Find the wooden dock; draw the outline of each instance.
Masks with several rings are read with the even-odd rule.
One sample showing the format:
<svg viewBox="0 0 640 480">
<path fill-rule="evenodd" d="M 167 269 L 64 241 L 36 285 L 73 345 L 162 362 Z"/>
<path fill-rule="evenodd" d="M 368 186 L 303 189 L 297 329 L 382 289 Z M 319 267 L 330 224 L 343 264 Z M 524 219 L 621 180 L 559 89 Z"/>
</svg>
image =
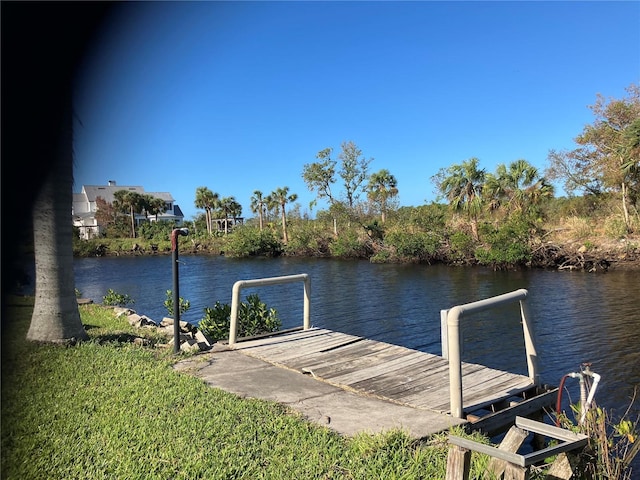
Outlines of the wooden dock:
<svg viewBox="0 0 640 480">
<path fill-rule="evenodd" d="M 317 379 L 346 390 L 382 399 L 419 410 L 423 410 L 450 415 L 449 361 L 440 356 L 386 343 L 325 329 L 313 327 L 307 330 L 297 329 L 268 336 L 237 340 L 233 349 L 277 366 L 309 375 Z M 491 434 L 504 430 L 519 416 L 536 415 L 541 409 L 554 405 L 558 389 L 540 389 L 526 376 L 493 369 L 485 366 L 462 362 L 463 404 L 465 419 L 472 428 Z"/>
</svg>

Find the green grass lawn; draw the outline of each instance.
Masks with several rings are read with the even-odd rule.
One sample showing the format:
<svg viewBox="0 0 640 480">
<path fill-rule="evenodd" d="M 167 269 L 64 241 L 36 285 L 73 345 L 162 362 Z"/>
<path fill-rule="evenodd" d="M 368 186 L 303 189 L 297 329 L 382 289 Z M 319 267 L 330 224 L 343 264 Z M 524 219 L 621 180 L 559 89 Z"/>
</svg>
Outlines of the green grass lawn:
<svg viewBox="0 0 640 480">
<path fill-rule="evenodd" d="M 124 319 L 116 319 L 111 309 L 95 305 L 80 307 L 81 317 L 92 340 L 72 347 L 32 344 L 25 340 L 32 309 L 32 299 L 9 298 L 2 331 L 1 472 L 2 479 L 274 479 L 444 479 L 448 446 L 444 433 L 419 442 L 400 431 L 345 438 L 327 428 L 310 423 L 281 405 L 264 401 L 247 399 L 207 386 L 200 380 L 187 374 L 175 372 L 170 366 L 176 359 L 162 337 L 148 329 L 132 329 Z M 487 457 L 473 454 L 472 476 L 478 479 L 487 461 Z M 143 347 L 131 341 L 134 336 L 144 336 L 148 340 Z"/>
</svg>

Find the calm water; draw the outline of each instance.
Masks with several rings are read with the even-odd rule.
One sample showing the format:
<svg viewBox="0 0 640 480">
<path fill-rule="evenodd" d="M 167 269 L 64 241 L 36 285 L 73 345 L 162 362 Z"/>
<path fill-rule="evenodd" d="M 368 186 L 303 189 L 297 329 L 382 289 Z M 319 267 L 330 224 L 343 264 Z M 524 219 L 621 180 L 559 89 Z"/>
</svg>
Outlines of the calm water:
<svg viewBox="0 0 640 480">
<path fill-rule="evenodd" d="M 611 272 L 604 274 L 547 271 L 495 272 L 487 269 L 413 265 L 377 265 L 364 261 L 346 261 L 331 259 L 233 259 L 224 257 L 180 255 L 180 296 L 191 301 L 191 308 L 181 318 L 195 324 L 202 318 L 204 307 L 214 305 L 216 301 L 231 304 L 232 285 L 239 280 L 304 273 L 311 277 L 311 321 L 313 325 L 384 341 L 440 355 L 440 310 L 522 288 L 529 290 L 528 304 L 532 317 L 543 382 L 557 385 L 565 373 L 578 371 L 583 362 L 592 362 L 592 370 L 603 376 L 595 398 L 601 406 L 620 412 L 629 405 L 634 386 L 640 386 L 640 278 L 636 272 Z M 173 288 L 172 265 L 170 256 L 75 259 L 76 289 L 99 304 L 108 288 L 133 297 L 133 309 L 158 321 L 168 315 L 163 305 L 168 290 Z M 527 372 L 518 308 L 505 309 L 464 318 L 463 331 L 464 345 L 463 360 L 523 374 Z M 277 310 L 285 328 L 302 325 L 303 283 L 243 290 L 242 299 L 256 292 L 268 306 Z M 569 379 L 567 383 L 575 401 L 579 399 L 576 381 Z M 634 414 L 640 413 L 639 400 L 634 407 Z"/>
</svg>

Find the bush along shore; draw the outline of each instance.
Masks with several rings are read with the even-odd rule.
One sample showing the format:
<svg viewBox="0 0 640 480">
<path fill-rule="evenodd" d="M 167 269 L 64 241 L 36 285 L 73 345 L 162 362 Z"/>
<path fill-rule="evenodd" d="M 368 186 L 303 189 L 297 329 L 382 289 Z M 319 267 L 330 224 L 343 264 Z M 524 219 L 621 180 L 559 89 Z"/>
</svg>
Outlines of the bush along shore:
<svg viewBox="0 0 640 480">
<path fill-rule="evenodd" d="M 297 229 L 293 224 L 287 245 L 282 242 L 277 231 L 270 229 L 261 230 L 250 226 L 238 227 L 233 233 L 212 235 L 192 235 L 182 238 L 179 247 L 181 254 L 203 254 L 242 257 L 260 256 L 275 257 L 283 255 L 309 257 L 362 259 L 377 263 L 394 263 L 441 264 L 453 266 L 484 266 L 496 269 L 536 268 L 593 272 L 605 272 L 611 270 L 640 270 L 640 237 L 632 235 L 614 239 L 600 237 L 589 239 L 572 237 L 561 231 L 531 237 L 517 232 L 508 231 L 488 233 L 484 240 L 474 241 L 471 236 L 463 231 L 446 234 L 392 232 L 382 238 L 376 238 L 372 232 L 362 227 L 348 230 L 337 237 L 330 233 L 319 233 L 309 227 Z M 78 257 L 92 257 L 130 255 L 171 255 L 170 231 L 152 238 L 102 238 L 74 241 L 74 255 Z"/>
</svg>

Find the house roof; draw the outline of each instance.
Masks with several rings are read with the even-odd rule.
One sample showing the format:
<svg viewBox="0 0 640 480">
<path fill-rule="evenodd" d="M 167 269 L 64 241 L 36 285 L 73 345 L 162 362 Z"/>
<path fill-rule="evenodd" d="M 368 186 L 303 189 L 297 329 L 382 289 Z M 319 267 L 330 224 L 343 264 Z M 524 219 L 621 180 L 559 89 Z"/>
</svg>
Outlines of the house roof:
<svg viewBox="0 0 640 480">
<path fill-rule="evenodd" d="M 87 200 L 91 202 L 95 202 L 97 197 L 99 197 L 109 203 L 113 203 L 114 199 L 114 194 L 116 191 L 123 190 L 133 191 L 140 194 L 144 194 L 144 188 L 140 186 L 123 186 L 101 185 L 83 185 L 82 191 L 86 196 Z"/>
<path fill-rule="evenodd" d="M 147 194 L 157 198 L 159 198 L 165 201 L 166 202 L 174 202 L 174 200 L 172 196 L 169 192 L 147 192 Z"/>
<path fill-rule="evenodd" d="M 147 194 L 155 197 L 160 198 L 166 202 L 174 202 L 172 195 L 168 192 L 146 192 L 142 186 L 101 185 L 84 185 L 82 189 L 82 193 L 77 195 L 86 195 L 86 200 L 90 202 L 95 202 L 97 197 L 100 197 L 108 203 L 113 203 L 114 199 L 114 193 L 121 190 L 126 190 L 135 192 L 141 194 Z M 74 201 L 77 201 L 75 195 L 74 193 Z"/>
</svg>

